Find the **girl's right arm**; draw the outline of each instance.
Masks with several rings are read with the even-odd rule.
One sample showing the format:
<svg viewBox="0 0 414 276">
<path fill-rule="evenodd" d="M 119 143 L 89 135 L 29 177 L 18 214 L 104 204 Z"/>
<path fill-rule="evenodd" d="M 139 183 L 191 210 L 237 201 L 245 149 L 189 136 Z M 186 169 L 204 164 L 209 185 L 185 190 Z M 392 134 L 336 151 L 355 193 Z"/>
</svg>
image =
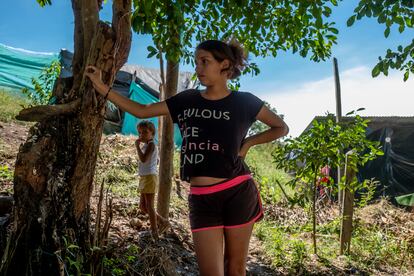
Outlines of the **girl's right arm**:
<svg viewBox="0 0 414 276">
<path fill-rule="evenodd" d="M 147 118 L 165 115 L 169 115 L 169 111 L 167 106 L 164 101 L 150 104 L 141 104 L 131 100 L 123 96 L 118 94 L 115 90 L 111 89 L 109 92 L 109 86 L 103 83 L 101 77 L 101 70 L 93 66 L 87 66 L 85 74 L 91 81 L 96 91 L 103 96 L 107 95 L 107 99 L 111 101 L 121 109 L 139 118 Z"/>
</svg>

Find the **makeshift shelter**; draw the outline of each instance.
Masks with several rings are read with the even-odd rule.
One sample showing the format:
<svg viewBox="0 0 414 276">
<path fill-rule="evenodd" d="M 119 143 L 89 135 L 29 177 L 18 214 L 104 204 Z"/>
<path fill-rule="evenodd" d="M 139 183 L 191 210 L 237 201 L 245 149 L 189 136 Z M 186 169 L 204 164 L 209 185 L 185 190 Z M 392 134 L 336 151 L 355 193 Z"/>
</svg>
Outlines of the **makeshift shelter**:
<svg viewBox="0 0 414 276">
<path fill-rule="evenodd" d="M 132 100 L 145 104 L 159 102 L 159 94 L 158 90 L 161 82 L 160 73 L 158 69 L 145 68 L 138 65 L 125 64 L 117 74 L 113 85 L 114 89 Z M 115 106 L 109 103 L 107 112 L 105 116 L 106 121 L 104 127 L 105 133 L 120 132 L 125 135 L 137 135 L 136 125 L 141 120 L 128 113 L 124 113 Z M 182 72 L 179 74 L 178 89 L 179 93 L 184 90 L 196 87 L 197 83 L 192 77 L 192 74 L 188 72 Z M 71 63 L 73 54 L 65 50 L 61 50 L 60 57 L 62 66 L 61 77 L 71 77 Z M 178 126 L 175 125 L 174 132 L 174 140 L 176 146 L 180 146 L 182 140 Z M 158 118 L 150 118 L 149 120 L 153 122 L 158 130 Z"/>
<path fill-rule="evenodd" d="M 0 87 L 5 87 L 19 90 L 26 88 L 33 90 L 34 88 L 31 80 L 38 77 L 44 68 L 50 66 L 51 63 L 59 58 L 59 54 L 55 53 L 51 53 L 35 52 L 23 49 L 7 46 L 3 44 L 0 44 Z"/>
<path fill-rule="evenodd" d="M 364 167 L 360 168 L 357 176 L 360 181 L 373 178 L 381 182 L 377 189 L 376 196 L 388 196 L 395 202 L 396 197 L 407 195 L 414 193 L 414 117 L 406 117 L 392 116 L 388 117 L 372 116 L 373 117 L 362 117 L 370 121 L 366 130 L 366 135 L 368 139 L 379 142 L 384 154 L 376 159 L 368 162 Z M 319 121 L 326 120 L 327 117 L 318 116 L 313 119 Z M 342 120 L 347 121 L 353 120 L 353 117 L 343 117 Z M 313 126 L 311 122 L 307 127 L 304 132 Z"/>
<path fill-rule="evenodd" d="M 135 82 L 132 82 L 130 88 L 129 97 L 131 100 L 139 102 L 145 104 L 158 102 L 159 100 L 158 98 L 152 95 L 145 90 L 142 86 Z M 125 135 L 131 134 L 135 135 L 137 134 L 137 130 L 136 126 L 141 120 L 130 114 L 129 113 L 125 113 L 123 120 L 121 133 Z M 180 147 L 182 142 L 182 138 L 178 127 L 175 123 L 174 128 L 174 142 L 177 147 Z M 146 119 L 154 123 L 156 129 L 158 129 L 159 121 L 157 117 Z M 155 136 L 156 143 L 158 143 L 158 135 Z"/>
</svg>

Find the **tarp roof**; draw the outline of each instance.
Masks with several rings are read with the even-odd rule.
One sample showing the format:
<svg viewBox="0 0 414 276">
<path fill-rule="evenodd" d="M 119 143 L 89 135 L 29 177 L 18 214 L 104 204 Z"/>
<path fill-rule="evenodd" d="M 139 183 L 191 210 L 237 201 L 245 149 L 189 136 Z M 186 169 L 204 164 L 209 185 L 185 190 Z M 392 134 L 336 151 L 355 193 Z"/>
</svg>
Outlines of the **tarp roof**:
<svg viewBox="0 0 414 276">
<path fill-rule="evenodd" d="M 135 81 L 142 86 L 146 91 L 150 93 L 154 96 L 158 98 L 158 94 L 159 88 L 161 82 L 160 73 L 159 69 L 150 68 L 146 68 L 139 65 L 125 64 L 119 71 L 117 74 L 116 79 L 119 82 L 124 82 L 129 84 L 134 74 L 136 77 Z M 74 54 L 66 50 L 62 50 L 60 54 L 61 62 L 62 66 L 61 75 L 63 77 L 68 77 L 72 75 L 71 63 Z M 197 86 L 196 80 L 192 80 L 192 73 L 188 72 L 180 72 L 179 77 L 177 91 L 180 92 L 187 89 L 194 88 Z"/>
<path fill-rule="evenodd" d="M 34 89 L 31 79 L 38 77 L 43 69 L 51 64 L 53 60 L 57 60 L 59 55 L 58 53 L 35 52 L 19 48 L 11 47 L 0 43 L 0 87 L 8 87 L 16 89 L 28 88 L 29 89 Z"/>
<path fill-rule="evenodd" d="M 360 116 L 364 119 L 369 120 L 368 127 L 373 130 L 374 130 L 389 126 L 414 126 L 414 116 Z M 302 133 L 302 134 L 307 131 L 312 127 L 312 123 L 314 120 L 321 121 L 325 120 L 328 118 L 325 116 L 315 116 Z M 346 121 L 345 122 L 353 120 L 354 117 L 350 116 L 345 116 L 340 119 L 344 121 Z"/>
</svg>

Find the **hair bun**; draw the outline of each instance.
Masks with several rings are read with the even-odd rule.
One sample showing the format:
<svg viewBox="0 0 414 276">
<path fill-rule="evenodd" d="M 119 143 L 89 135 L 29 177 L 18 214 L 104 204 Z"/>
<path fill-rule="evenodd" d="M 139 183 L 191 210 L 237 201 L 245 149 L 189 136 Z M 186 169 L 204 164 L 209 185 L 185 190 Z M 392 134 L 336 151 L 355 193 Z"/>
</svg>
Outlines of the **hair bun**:
<svg viewBox="0 0 414 276">
<path fill-rule="evenodd" d="M 233 79 L 239 77 L 246 66 L 247 64 L 247 54 L 241 45 L 237 40 L 233 39 L 227 43 L 227 44 L 232 52 L 232 53 L 234 57 L 234 65 L 233 63 L 234 68 L 233 73 L 230 79 Z"/>
</svg>

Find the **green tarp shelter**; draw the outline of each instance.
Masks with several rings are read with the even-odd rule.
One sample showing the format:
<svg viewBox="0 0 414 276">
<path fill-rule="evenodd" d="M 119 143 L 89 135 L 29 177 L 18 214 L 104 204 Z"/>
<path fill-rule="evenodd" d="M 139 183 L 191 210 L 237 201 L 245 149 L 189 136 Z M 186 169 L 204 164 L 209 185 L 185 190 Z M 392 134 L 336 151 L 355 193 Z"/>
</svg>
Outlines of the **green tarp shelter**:
<svg viewBox="0 0 414 276">
<path fill-rule="evenodd" d="M 0 44 L 0 87 L 10 88 L 18 91 L 23 88 L 27 88 L 33 90 L 32 78 L 38 78 L 42 70 L 50 66 L 53 61 L 59 59 L 62 67 L 60 78 L 68 78 L 72 76 L 72 65 L 73 53 L 63 49 L 59 53 L 49 53 L 35 52 L 23 49 L 15 48 Z M 113 87 L 121 94 L 133 100 L 144 104 L 158 102 L 159 94 L 157 90 L 160 82 L 159 70 L 155 69 L 145 68 L 141 66 L 126 64 L 117 72 Z M 107 125 L 115 124 L 117 128 L 115 132 L 121 131 L 124 135 L 137 135 L 136 125 L 140 120 L 127 113 L 124 114 L 113 105 L 109 105 L 105 117 Z M 196 87 L 196 82 L 192 80 L 192 74 L 188 72 L 179 72 L 178 91 Z M 177 147 L 181 146 L 181 136 L 178 126 L 174 127 L 174 140 Z M 156 129 L 158 129 L 158 118 L 151 118 L 150 120 L 156 125 Z"/>
<path fill-rule="evenodd" d="M 17 48 L 10 47 L 0 43 L 0 87 L 6 87 L 19 90 L 23 88 L 34 89 L 31 80 L 38 77 L 43 69 L 49 66 L 55 60 L 59 59 L 59 53 L 49 53 L 35 52 Z"/>
<path fill-rule="evenodd" d="M 135 82 L 131 82 L 130 88 L 129 97 L 132 100 L 143 104 L 154 103 L 160 100 L 149 93 L 141 86 Z M 141 120 L 126 112 L 125 113 L 124 118 L 122 126 L 122 134 L 127 135 L 137 135 L 137 131 L 136 126 Z M 180 134 L 180 131 L 177 125 L 174 125 L 174 142 L 177 147 L 180 147 L 182 142 L 182 138 Z M 146 119 L 154 123 L 156 129 L 158 129 L 158 117 Z M 155 139 L 158 144 L 158 135 L 156 135 Z"/>
</svg>

